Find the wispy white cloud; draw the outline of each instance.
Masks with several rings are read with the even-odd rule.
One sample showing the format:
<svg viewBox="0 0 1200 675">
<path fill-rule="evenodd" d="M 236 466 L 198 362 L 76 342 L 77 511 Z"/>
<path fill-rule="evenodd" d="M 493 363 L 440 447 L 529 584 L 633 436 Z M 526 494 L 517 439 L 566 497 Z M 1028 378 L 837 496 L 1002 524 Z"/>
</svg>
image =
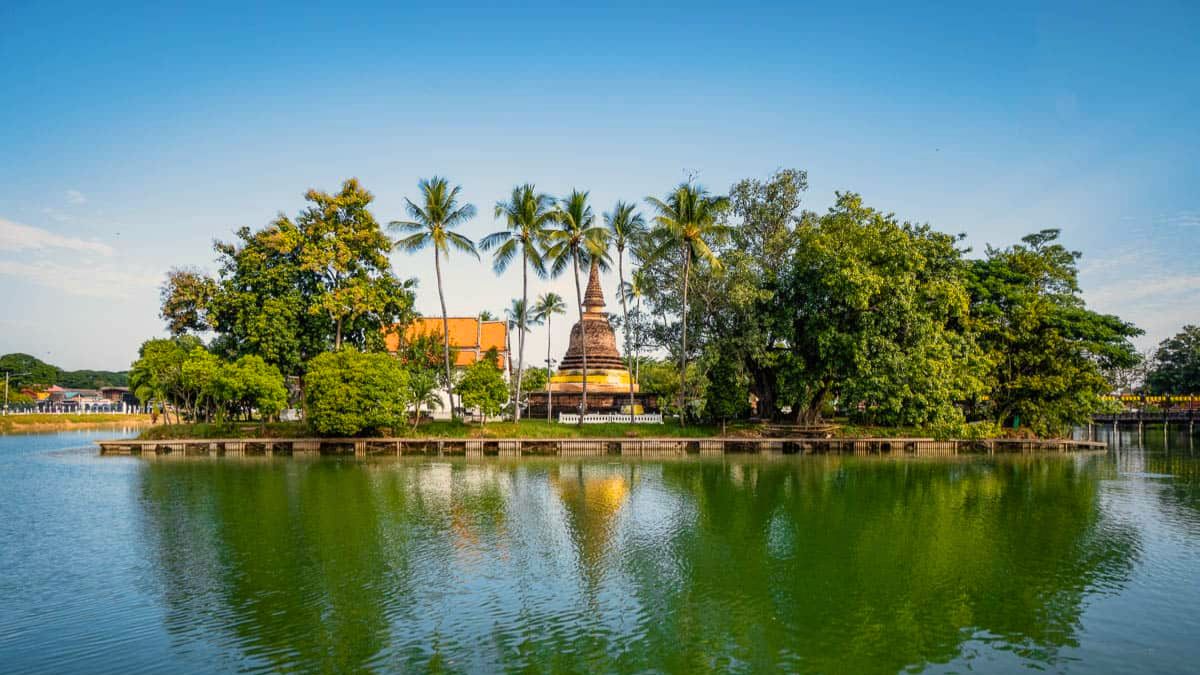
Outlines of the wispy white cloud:
<svg viewBox="0 0 1200 675">
<path fill-rule="evenodd" d="M 110 257 L 114 252 L 111 247 L 103 243 L 60 235 L 44 229 L 18 223 L 0 218 L 0 251 L 48 250 L 53 249 L 92 253 L 96 253 Z"/>
<path fill-rule="evenodd" d="M 69 204 L 79 205 L 87 202 L 86 196 L 78 190 L 71 189 L 66 191 L 66 198 Z"/>
<path fill-rule="evenodd" d="M 133 293 L 156 287 L 163 277 L 159 274 L 109 263 L 91 264 L 86 262 L 67 264 L 45 261 L 26 262 L 22 261 L 0 260 L 0 276 L 9 276 L 74 295 L 111 299 L 127 298 Z"/>
</svg>

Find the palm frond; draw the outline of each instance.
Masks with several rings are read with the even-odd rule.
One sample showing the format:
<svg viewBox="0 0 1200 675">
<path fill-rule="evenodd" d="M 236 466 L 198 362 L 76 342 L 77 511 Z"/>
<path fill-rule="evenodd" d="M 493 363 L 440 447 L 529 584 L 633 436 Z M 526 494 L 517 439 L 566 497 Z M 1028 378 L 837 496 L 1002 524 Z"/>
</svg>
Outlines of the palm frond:
<svg viewBox="0 0 1200 675">
<path fill-rule="evenodd" d="M 407 252 L 415 252 L 423 249 L 433 240 L 428 232 L 418 232 L 408 236 L 398 239 L 395 243 L 395 247 Z"/>
<path fill-rule="evenodd" d="M 479 259 L 479 254 L 472 240 L 461 234 L 445 230 L 444 235 L 446 241 L 460 251 L 471 254 L 477 259 Z"/>
<path fill-rule="evenodd" d="M 489 234 L 484 237 L 478 242 L 479 248 L 485 251 L 489 251 L 512 239 L 512 233 L 506 230 Z"/>
<path fill-rule="evenodd" d="M 496 251 L 493 256 L 493 269 L 498 274 L 502 274 L 515 257 L 518 251 L 518 241 L 509 237 Z"/>
</svg>

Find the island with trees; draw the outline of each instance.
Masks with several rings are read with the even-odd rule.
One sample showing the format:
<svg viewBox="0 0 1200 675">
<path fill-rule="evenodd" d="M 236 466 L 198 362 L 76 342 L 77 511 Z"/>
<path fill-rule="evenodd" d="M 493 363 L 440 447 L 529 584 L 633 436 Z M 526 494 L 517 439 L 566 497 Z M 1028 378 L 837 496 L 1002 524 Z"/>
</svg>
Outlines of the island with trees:
<svg viewBox="0 0 1200 675">
<path fill-rule="evenodd" d="M 460 232 L 477 210 L 461 201 L 461 189 L 446 178 L 423 179 L 403 218 L 383 226 L 371 209 L 373 195 L 351 178 L 337 192 L 308 191 L 305 209 L 215 244 L 217 272 L 172 268 L 161 290 L 161 312 L 171 336 L 146 341 L 128 376 L 139 397 L 157 404 L 170 428 L 150 429 L 148 438 L 244 434 L 515 436 L 753 434 L 758 422 L 810 426 L 838 420 L 844 433 L 917 434 L 942 438 L 1061 437 L 1107 407 L 1119 373 L 1144 363 L 1131 341 L 1142 332 L 1128 321 L 1087 308 L 1077 279 L 1080 254 L 1061 245 L 1057 229 L 1036 230 L 1019 241 L 971 252 L 961 234 L 899 219 L 853 192 L 840 192 L 824 213 L 803 208 L 807 172 L 785 168 L 763 178 L 745 178 L 718 195 L 691 181 L 599 214 L 584 189 L 556 198 L 525 182 L 494 205 L 504 229 L 475 242 Z M 556 422 L 520 418 L 526 392 L 542 390 L 551 372 L 528 366 L 526 332 L 572 304 L 536 285 L 563 272 L 579 277 L 591 264 L 618 270 L 620 313 L 609 317 L 621 335 L 623 357 L 642 391 L 654 394 L 670 423 L 648 430 L 625 425 L 576 431 Z M 485 358 L 469 369 L 453 370 L 449 340 L 421 339 L 387 354 L 384 335 L 413 320 L 416 282 L 396 273 L 389 254 L 426 250 L 434 255 L 442 316 L 447 316 L 442 270 L 478 266 L 481 249 L 495 274 L 520 273 L 522 294 L 504 314 L 516 340 L 510 375 Z M 1161 347 L 1143 386 L 1179 394 L 1200 390 L 1197 376 L 1198 329 L 1189 327 Z M 424 419 L 439 403 L 439 391 L 450 395 L 449 421 Z M 471 426 L 461 420 L 466 410 L 479 422 L 503 416 L 507 421 Z M 301 420 L 280 421 L 288 409 L 304 411 Z"/>
</svg>

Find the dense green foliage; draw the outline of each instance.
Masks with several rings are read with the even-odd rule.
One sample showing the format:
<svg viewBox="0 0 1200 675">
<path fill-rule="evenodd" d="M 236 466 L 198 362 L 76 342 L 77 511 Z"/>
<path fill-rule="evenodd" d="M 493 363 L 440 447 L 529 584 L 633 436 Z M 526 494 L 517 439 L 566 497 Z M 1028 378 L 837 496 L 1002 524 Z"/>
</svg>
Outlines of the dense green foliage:
<svg viewBox="0 0 1200 675">
<path fill-rule="evenodd" d="M 505 404 L 509 399 L 509 390 L 502 373 L 496 366 L 494 355 L 490 353 L 464 370 L 455 387 L 464 408 L 477 410 L 482 414 L 481 422 L 485 422 L 487 417 L 499 415 Z"/>
<path fill-rule="evenodd" d="M 20 353 L 10 353 L 0 357 L 0 378 L 6 372 L 12 373 L 10 387 L 22 387 L 27 386 L 44 388 L 55 384 L 68 388 L 97 389 L 108 386 L 128 386 L 130 374 L 126 371 L 79 370 L 68 371 L 42 361 L 31 355 Z"/>
<path fill-rule="evenodd" d="M 393 246 L 368 208 L 374 197 L 351 178 L 334 195 L 311 189 L 305 197 L 309 205 L 294 219 L 281 215 L 263 229 L 239 228 L 236 243 L 217 242 L 219 273 L 215 279 L 194 270 L 172 270 L 162 290 L 162 315 L 173 333 L 215 331 L 213 351 L 228 359 L 255 354 L 287 375 L 300 375 L 309 358 L 345 343 L 365 351 L 382 349 L 382 328 L 412 319 L 412 282 L 396 278 L 387 256 Z"/>
<path fill-rule="evenodd" d="M 516 339 L 514 383 L 492 365 L 453 372 L 449 345 L 435 334 L 403 346 L 393 369 L 404 377 L 403 391 L 367 396 L 370 406 L 324 400 L 322 429 L 345 434 L 395 423 L 407 403 L 415 417 L 439 403 L 436 388 L 462 396 L 462 406 L 498 414 L 503 401 L 545 386 L 539 370 L 524 366 L 525 337 L 530 326 L 563 312 L 566 303 L 551 293 L 529 304 L 528 271 L 542 278 L 571 271 L 582 318 L 582 273 L 592 263 L 606 270 L 615 250 L 622 312 L 612 319 L 622 333 L 626 358 L 643 391 L 656 397 L 664 412 L 707 423 L 753 414 L 810 423 L 837 413 L 856 425 L 932 429 L 940 435 L 974 434 L 1004 426 L 1053 435 L 1083 421 L 1139 362 L 1129 340 L 1140 332 L 1118 318 L 1087 310 L 1077 282 L 1078 255 L 1057 243 L 1058 231 L 1047 229 L 973 259 L 959 236 L 900 219 L 846 191 L 824 214 L 801 209 L 809 177 L 802 170 L 782 169 L 764 179 L 739 180 L 726 195 L 712 194 L 689 180 L 661 198 L 647 198 L 654 217 L 646 220 L 628 202 L 618 202 L 600 225 L 582 189 L 557 200 L 521 185 L 494 209 L 506 227 L 481 241 L 499 274 L 520 257 L 523 294 L 506 313 Z M 188 269 L 172 271 L 163 290 L 162 313 L 173 333 L 216 331 L 211 349 L 186 358 L 197 344 L 160 341 L 146 349 L 136 385 L 148 395 L 204 417 L 204 411 L 274 410 L 271 396 L 254 403 L 221 385 L 223 368 L 232 368 L 251 355 L 289 375 L 303 375 L 309 363 L 319 365 L 330 392 L 366 376 L 355 356 L 325 356 L 343 344 L 360 352 L 379 350 L 384 328 L 412 317 L 412 282 L 400 282 L 385 257 L 391 245 L 368 210 L 372 196 L 351 179 L 337 195 L 309 191 L 308 206 L 294 221 L 282 216 L 261 231 L 238 230 L 239 244 L 217 244 L 222 269 L 215 280 Z M 478 257 L 473 241 L 454 230 L 474 217 L 474 206 L 460 203 L 461 188 L 437 177 L 420 182 L 421 201 L 405 201 L 409 219 L 388 224 L 401 234 L 394 246 L 411 252 L 432 247 L 443 319 L 447 316 L 441 273 L 451 248 Z M 1195 389 L 1197 329 L 1191 328 L 1162 346 L 1147 385 L 1155 391 Z M 355 418 L 342 425 L 327 418 L 340 408 Z M 586 353 L 583 399 L 587 407 Z M 382 405 L 385 413 L 361 413 Z"/>
<path fill-rule="evenodd" d="M 1077 262 L 1080 256 L 1057 243 L 1058 230 L 1046 230 L 1023 238 L 1022 243 L 1006 249 L 988 248 L 987 258 L 970 263 L 973 326 L 991 361 L 984 415 L 1002 425 L 1027 426 L 1040 433 L 1051 433 L 1082 422 L 1102 405 L 1100 397 L 1112 387 L 1103 374 L 1109 368 L 1133 365 L 1139 359 L 1128 340 L 1142 332 L 1114 316 L 1098 314 L 1086 309 L 1077 282 Z"/>
<path fill-rule="evenodd" d="M 1146 386 L 1150 393 L 1161 394 L 1200 394 L 1200 326 L 1188 325 L 1178 334 L 1162 342 L 1155 353 L 1152 365 L 1146 377 Z"/>
<path fill-rule="evenodd" d="M 764 181 L 744 180 L 732 186 L 723 223 L 705 240 L 709 262 L 688 267 L 689 249 L 663 249 L 660 242 L 680 241 L 664 223 L 636 257 L 643 263 L 626 293 L 648 304 L 647 317 L 630 316 L 625 329 L 648 336 L 649 346 L 666 349 L 683 362 L 698 358 L 702 369 L 680 394 L 706 403 L 685 407 L 712 415 L 724 406 L 704 401 L 724 395 L 708 382 L 726 380 L 732 359 L 758 403 L 757 415 L 768 417 L 788 415 L 800 422 L 813 422 L 833 406 L 857 423 L 961 430 L 971 419 L 1032 428 L 1039 433 L 1059 433 L 1101 407 L 1100 397 L 1112 387 L 1103 374 L 1137 361 L 1129 340 L 1140 331 L 1121 320 L 1087 310 L 1076 282 L 1078 255 L 1055 243 L 1056 231 L 1042 232 L 1009 249 L 989 249 L 983 260 L 969 260 L 959 237 L 907 222 L 871 207 L 857 194 L 839 192 L 835 205 L 823 215 L 799 209 L 808 176 L 800 170 L 781 170 Z M 655 391 L 658 366 L 643 367 L 642 389 Z"/>
<path fill-rule="evenodd" d="M 224 360 L 204 347 L 196 336 L 183 335 L 175 338 L 147 340 L 141 347 L 138 360 L 134 362 L 131 374 L 135 395 L 144 402 L 152 403 L 163 410 L 167 421 L 181 422 L 184 415 L 194 420 L 223 420 L 257 416 L 263 420 L 274 419 L 288 404 L 288 394 L 283 377 L 277 368 L 256 355 L 244 355 L 232 361 Z"/>
<path fill-rule="evenodd" d="M 327 352 L 317 356 L 308 365 L 304 380 L 307 417 L 310 426 L 319 434 L 352 436 L 364 432 L 377 432 L 383 429 L 395 429 L 403 425 L 404 415 L 412 399 L 408 373 L 396 358 L 380 353 L 364 353 L 347 349 L 337 352 Z"/>
</svg>

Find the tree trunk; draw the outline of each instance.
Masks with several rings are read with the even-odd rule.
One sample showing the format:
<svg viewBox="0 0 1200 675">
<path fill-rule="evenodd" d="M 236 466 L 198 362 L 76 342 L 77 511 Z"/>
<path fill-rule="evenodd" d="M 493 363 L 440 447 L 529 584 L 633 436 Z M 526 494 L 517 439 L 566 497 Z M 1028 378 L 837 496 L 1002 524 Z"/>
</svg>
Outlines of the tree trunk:
<svg viewBox="0 0 1200 675">
<path fill-rule="evenodd" d="M 577 296 L 577 301 L 580 319 L 582 355 L 582 385 L 580 414 L 577 425 L 582 426 L 583 418 L 587 410 L 587 380 L 588 376 L 587 355 L 587 335 L 586 322 L 584 318 L 584 308 L 582 302 L 582 295 L 579 277 L 578 251 L 572 253 L 572 258 Z"/>
<path fill-rule="evenodd" d="M 438 290 L 442 313 L 443 333 L 443 346 L 445 371 L 448 397 L 450 405 L 451 420 L 455 419 L 455 410 L 450 355 L 448 324 L 448 316 L 444 296 L 442 277 L 441 273 L 439 252 L 435 245 L 435 268 L 438 286 Z"/>
<path fill-rule="evenodd" d="M 548 311 L 546 318 L 547 334 L 547 358 L 546 362 L 547 372 L 547 422 L 552 422 L 552 391 L 550 386 L 549 379 L 551 372 L 551 315 Z"/>
<path fill-rule="evenodd" d="M 336 320 L 336 328 L 335 347 L 335 351 L 340 351 L 341 346 L 342 342 L 342 317 L 338 316 Z M 436 257 L 436 251 L 435 254 Z"/>
<path fill-rule="evenodd" d="M 682 306 L 682 319 L 681 362 L 681 371 L 680 375 L 681 385 L 679 397 L 679 411 L 681 428 L 685 426 L 686 375 L 687 355 L 687 318 L 690 265 L 690 247 L 685 242 L 684 249 L 684 264 Z"/>
<path fill-rule="evenodd" d="M 514 404 L 514 419 L 518 423 L 521 418 L 520 399 L 523 377 L 523 360 L 526 324 L 526 316 L 520 316 L 518 328 L 519 332 L 518 343 L 518 363 Z M 523 293 L 522 291 L 523 314 L 528 315 L 527 294 L 528 289 L 527 278 L 527 271 L 528 267 L 527 252 L 523 246 L 522 251 L 523 258 L 522 271 Z"/>
<path fill-rule="evenodd" d="M 625 351 L 625 356 L 628 360 L 631 356 L 630 341 L 630 327 L 628 319 L 627 303 L 624 291 L 623 260 L 623 248 L 618 247 L 618 261 L 619 285 L 623 316 Z M 630 420 L 632 424 L 635 409 L 635 381 L 633 377 L 630 377 L 629 388 L 629 408 Z"/>
</svg>

